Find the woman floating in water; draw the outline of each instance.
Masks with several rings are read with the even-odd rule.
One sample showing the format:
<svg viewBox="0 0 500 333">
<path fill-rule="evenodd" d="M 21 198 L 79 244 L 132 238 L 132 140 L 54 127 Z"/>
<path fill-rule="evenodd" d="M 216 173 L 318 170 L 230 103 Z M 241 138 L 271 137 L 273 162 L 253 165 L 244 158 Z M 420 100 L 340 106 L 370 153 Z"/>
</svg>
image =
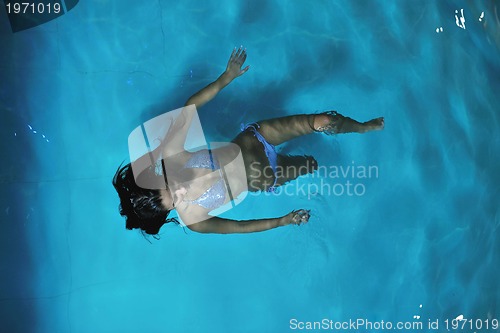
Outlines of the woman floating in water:
<svg viewBox="0 0 500 333">
<path fill-rule="evenodd" d="M 280 217 L 241 221 L 231 220 L 209 215 L 208 213 L 229 202 L 245 191 L 272 191 L 304 174 L 311 173 L 317 169 L 317 161 L 311 156 L 294 156 L 278 154 L 274 147 L 299 136 L 314 133 L 336 134 L 347 133 L 365 133 L 370 131 L 383 129 L 385 120 L 381 117 L 362 123 L 342 115 L 335 111 L 329 111 L 318 114 L 303 114 L 265 120 L 243 126 L 241 132 L 231 141 L 233 148 L 229 147 L 223 154 L 207 149 L 194 152 L 189 152 L 184 149 L 185 134 L 176 135 L 165 144 L 156 149 L 166 156 L 175 156 L 161 160 L 164 176 L 158 173 L 153 164 L 141 171 L 139 175 L 133 169 L 134 163 L 119 167 L 113 179 L 113 184 L 120 197 L 120 214 L 126 217 L 126 229 L 139 228 L 147 234 L 156 235 L 165 223 L 181 223 L 175 219 L 167 219 L 171 210 L 176 209 L 183 221 L 192 218 L 192 223 L 182 223 L 194 231 L 202 233 L 246 233 L 263 231 L 285 225 L 307 223 L 310 217 L 309 210 L 299 209 Z M 189 98 L 182 116 L 177 119 L 174 127 L 182 128 L 192 116 L 192 110 L 199 109 L 236 78 L 247 72 L 250 66 L 242 68 L 247 56 L 245 48 L 234 48 L 224 73 L 216 80 Z M 242 156 L 245 178 L 242 182 L 234 181 L 229 187 L 227 179 L 233 179 L 231 167 L 225 167 L 238 153 Z M 180 181 L 174 186 L 165 176 L 177 173 L 187 173 L 190 179 L 202 180 L 183 185 Z M 163 187 L 138 186 L 139 179 L 160 183 L 164 180 Z M 235 151 L 234 147 L 238 147 L 242 151 Z M 166 172 L 165 164 L 169 166 Z"/>
</svg>

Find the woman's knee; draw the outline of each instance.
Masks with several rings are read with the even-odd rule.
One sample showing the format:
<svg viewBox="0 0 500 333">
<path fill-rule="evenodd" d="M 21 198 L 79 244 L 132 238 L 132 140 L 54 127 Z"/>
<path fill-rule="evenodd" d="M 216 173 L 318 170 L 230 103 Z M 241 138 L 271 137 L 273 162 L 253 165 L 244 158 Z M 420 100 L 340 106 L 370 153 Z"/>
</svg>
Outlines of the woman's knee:
<svg viewBox="0 0 500 333">
<path fill-rule="evenodd" d="M 313 127 L 315 131 L 320 131 L 328 125 L 332 120 L 330 116 L 326 114 L 322 113 L 324 114 L 315 114 L 314 117 L 313 123 Z"/>
</svg>

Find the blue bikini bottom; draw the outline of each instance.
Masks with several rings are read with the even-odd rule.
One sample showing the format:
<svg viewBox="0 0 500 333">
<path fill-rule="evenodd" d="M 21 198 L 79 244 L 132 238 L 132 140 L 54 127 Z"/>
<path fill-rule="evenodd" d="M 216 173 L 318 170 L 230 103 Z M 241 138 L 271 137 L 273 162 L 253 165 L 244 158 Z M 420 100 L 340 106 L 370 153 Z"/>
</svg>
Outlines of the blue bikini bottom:
<svg viewBox="0 0 500 333">
<path fill-rule="evenodd" d="M 253 123 L 245 125 L 242 122 L 241 127 L 242 132 L 249 128 L 253 132 L 255 137 L 264 145 L 264 150 L 267 157 L 272 170 L 274 174 L 274 182 L 272 186 L 267 189 L 268 192 L 275 192 L 276 188 L 276 183 L 278 178 L 277 173 L 277 153 L 274 145 L 270 144 L 258 131 L 257 128 L 261 128 L 257 123 Z"/>
</svg>

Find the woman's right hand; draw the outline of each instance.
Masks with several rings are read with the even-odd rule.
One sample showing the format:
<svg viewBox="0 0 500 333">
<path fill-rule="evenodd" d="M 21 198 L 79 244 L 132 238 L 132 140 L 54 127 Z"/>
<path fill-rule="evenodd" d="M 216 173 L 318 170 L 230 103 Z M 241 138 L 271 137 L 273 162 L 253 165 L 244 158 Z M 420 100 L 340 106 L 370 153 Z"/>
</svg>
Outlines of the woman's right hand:
<svg viewBox="0 0 500 333">
<path fill-rule="evenodd" d="M 247 56 L 246 51 L 243 47 L 238 48 L 240 49 L 234 48 L 229 60 L 227 66 L 226 70 L 224 74 L 228 77 L 230 81 L 244 74 L 251 66 L 246 66 L 245 68 L 241 68 L 245 61 Z"/>
<path fill-rule="evenodd" d="M 310 210 L 300 209 L 291 212 L 283 217 L 283 225 L 293 224 L 298 225 L 304 224 L 308 222 L 310 217 Z"/>
</svg>

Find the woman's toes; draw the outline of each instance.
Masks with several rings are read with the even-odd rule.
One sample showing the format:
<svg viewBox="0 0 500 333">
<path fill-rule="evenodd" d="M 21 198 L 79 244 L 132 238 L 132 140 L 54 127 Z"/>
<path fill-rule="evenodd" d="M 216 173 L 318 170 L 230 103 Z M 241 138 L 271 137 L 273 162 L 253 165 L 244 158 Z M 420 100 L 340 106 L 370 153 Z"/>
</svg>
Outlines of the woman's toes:
<svg viewBox="0 0 500 333">
<path fill-rule="evenodd" d="M 376 118 L 376 120 L 378 124 L 378 129 L 383 129 L 385 125 L 384 121 L 384 117 L 378 117 L 380 118 Z"/>
</svg>

